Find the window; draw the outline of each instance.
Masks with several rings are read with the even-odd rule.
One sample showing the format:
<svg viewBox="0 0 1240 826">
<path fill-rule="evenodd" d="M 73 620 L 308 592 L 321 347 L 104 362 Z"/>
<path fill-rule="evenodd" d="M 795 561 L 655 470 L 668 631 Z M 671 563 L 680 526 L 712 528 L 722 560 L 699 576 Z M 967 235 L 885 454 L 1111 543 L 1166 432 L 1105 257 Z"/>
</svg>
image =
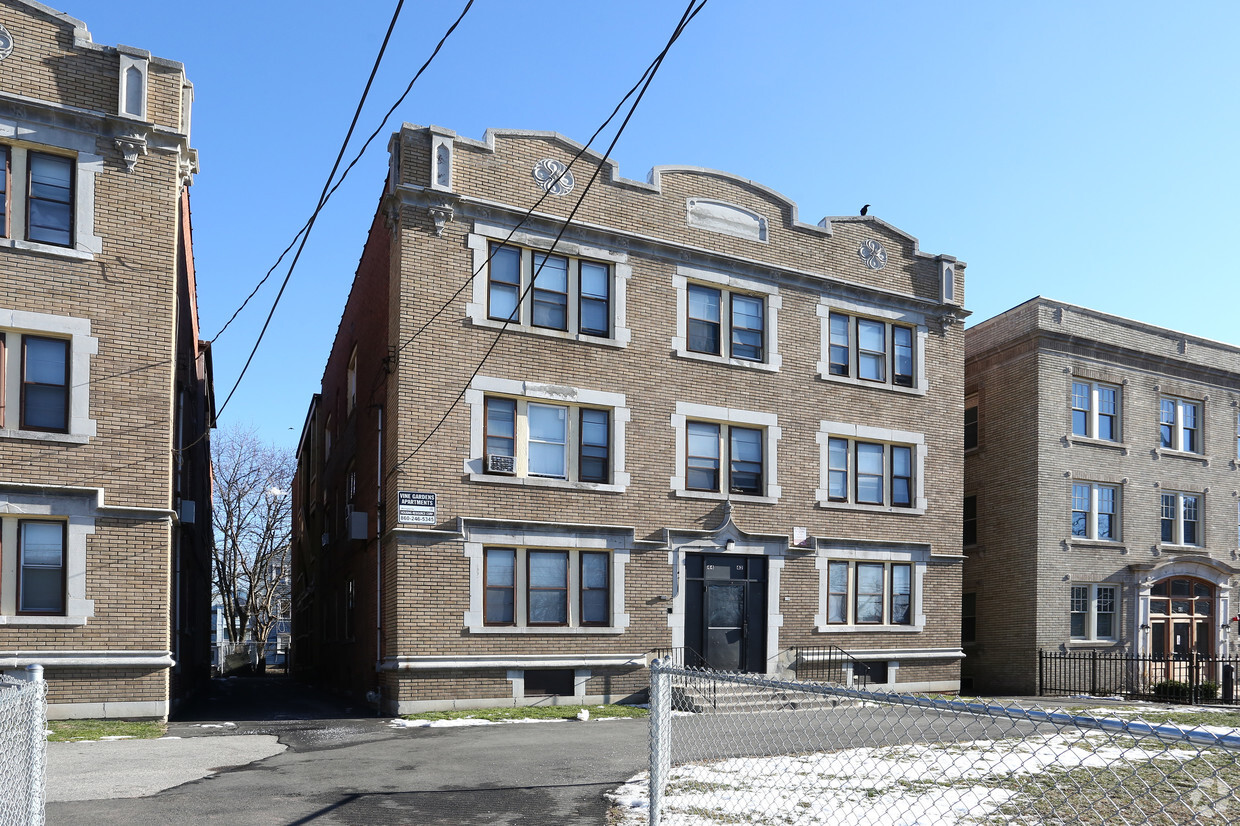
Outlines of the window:
<svg viewBox="0 0 1240 826">
<path fill-rule="evenodd" d="M 1072 536 L 1078 538 L 1115 541 L 1119 539 L 1118 503 L 1119 499 L 1118 487 L 1087 482 L 1072 484 Z"/>
<path fill-rule="evenodd" d="M 961 625 L 961 643 L 976 643 L 976 593 L 966 591 L 962 596 Z"/>
<path fill-rule="evenodd" d="M 977 399 L 975 397 L 966 400 L 964 412 L 964 449 L 967 451 L 978 447 L 979 441 L 979 430 L 978 407 Z"/>
<path fill-rule="evenodd" d="M 744 495 L 774 502 L 782 492 L 776 483 L 776 446 L 781 434 L 775 415 L 680 402 L 671 421 L 676 431 L 676 473 L 671 482 L 676 495 L 693 498 L 724 499 Z"/>
<path fill-rule="evenodd" d="M 978 544 L 977 499 L 976 495 L 966 495 L 963 500 L 963 529 L 962 544 L 967 547 Z"/>
<path fill-rule="evenodd" d="M 1121 437 L 1119 425 L 1119 406 L 1120 388 L 1116 386 L 1083 380 L 1073 380 L 1072 385 L 1072 435 L 1111 441 L 1119 441 Z"/>
<path fill-rule="evenodd" d="M 839 625 L 912 625 L 912 564 L 906 563 L 831 560 L 827 564 L 827 623 Z"/>
<path fill-rule="evenodd" d="M 27 430 L 67 432 L 69 423 L 69 341 L 25 335 L 22 339 L 21 409 L 21 428 Z"/>
<path fill-rule="evenodd" d="M 357 404 L 357 346 L 353 347 L 347 367 L 346 378 L 346 415 L 351 415 Z"/>
<path fill-rule="evenodd" d="M 546 330 L 608 338 L 612 328 L 612 266 L 606 263 L 494 243 L 489 244 L 488 277 L 486 281 L 487 319 Z"/>
<path fill-rule="evenodd" d="M 727 464 L 727 492 L 759 496 L 763 491 L 763 438 L 761 430 L 713 423 L 692 421 L 687 423 L 686 489 L 702 491 L 720 491 L 721 467 Z"/>
<path fill-rule="evenodd" d="M 97 155 L 97 134 L 78 131 L 68 126 L 39 125 L 31 122 L 22 131 L 23 142 L 0 144 L 0 240 L 0 248 L 34 250 L 64 258 L 89 260 L 102 250 L 102 239 L 94 233 L 94 216 L 89 212 L 95 202 L 95 177 L 104 169 L 103 158 Z"/>
<path fill-rule="evenodd" d="M 1199 511 L 1200 498 L 1197 494 L 1163 492 L 1161 496 L 1161 541 L 1166 544 L 1197 546 L 1203 544 L 1199 529 L 1200 521 Z"/>
<path fill-rule="evenodd" d="M 29 240 L 61 246 L 71 246 L 73 234 L 73 188 L 72 183 L 74 162 L 71 158 L 31 151 L 28 155 L 29 170 L 27 208 L 27 236 Z"/>
<path fill-rule="evenodd" d="M 677 297 L 677 330 L 672 342 L 674 352 L 679 357 L 768 371 L 777 370 L 783 361 L 778 353 L 778 311 L 782 305 L 777 287 L 760 281 L 681 265 L 672 279 Z"/>
<path fill-rule="evenodd" d="M 1192 453 L 1202 453 L 1199 428 L 1200 416 L 1200 403 L 1177 398 L 1163 397 L 1160 401 L 1160 446 L 1164 449 Z"/>
<path fill-rule="evenodd" d="M 629 415 L 621 394 L 476 376 L 465 397 L 472 409 L 470 458 L 465 463 L 472 482 L 569 487 L 620 493 L 630 480 L 624 468 L 624 434 Z"/>
<path fill-rule="evenodd" d="M 765 347 L 765 302 L 763 297 L 729 292 L 723 289 L 692 283 L 687 286 L 688 298 L 687 349 L 692 352 L 757 362 L 764 361 Z M 725 305 L 728 311 L 726 321 L 723 312 Z"/>
<path fill-rule="evenodd" d="M 834 311 L 830 311 L 828 321 L 828 375 L 856 379 L 869 383 L 880 383 L 909 388 L 914 387 L 914 327 Z"/>
<path fill-rule="evenodd" d="M 832 436 L 828 441 L 828 500 L 838 502 L 909 508 L 913 507 L 913 447 L 909 445 L 884 444 Z"/>
<path fill-rule="evenodd" d="M 1072 640 L 1114 640 L 1116 636 L 1116 586 L 1100 585 L 1074 585 L 1070 589 L 1070 635 Z"/>
<path fill-rule="evenodd" d="M 20 556 L 20 568 L 17 599 L 19 614 L 61 615 L 65 614 L 65 560 L 66 528 L 64 522 L 24 520 L 18 522 Z"/>
<path fill-rule="evenodd" d="M 11 187 L 10 181 L 11 171 L 11 151 L 9 147 L 0 145 L 0 237 L 7 238 L 10 234 L 8 226 L 8 198 Z"/>
<path fill-rule="evenodd" d="M 611 622 L 611 553 L 544 549 L 487 548 L 483 551 L 485 572 L 484 624 L 490 626 L 528 627 L 549 626 L 609 626 Z"/>
</svg>

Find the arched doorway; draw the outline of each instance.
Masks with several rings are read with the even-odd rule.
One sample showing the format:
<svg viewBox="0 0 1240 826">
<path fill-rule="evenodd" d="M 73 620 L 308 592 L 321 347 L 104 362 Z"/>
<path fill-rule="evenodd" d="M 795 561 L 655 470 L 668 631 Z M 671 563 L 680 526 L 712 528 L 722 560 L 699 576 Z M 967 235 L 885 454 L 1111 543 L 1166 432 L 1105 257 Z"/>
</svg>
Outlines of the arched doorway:
<svg viewBox="0 0 1240 826">
<path fill-rule="evenodd" d="M 1156 582 L 1151 586 L 1149 608 L 1149 655 L 1155 659 L 1178 660 L 1189 659 L 1192 652 L 1204 657 L 1213 656 L 1217 603 L 1215 587 L 1207 581 L 1187 576 L 1175 576 Z"/>
</svg>

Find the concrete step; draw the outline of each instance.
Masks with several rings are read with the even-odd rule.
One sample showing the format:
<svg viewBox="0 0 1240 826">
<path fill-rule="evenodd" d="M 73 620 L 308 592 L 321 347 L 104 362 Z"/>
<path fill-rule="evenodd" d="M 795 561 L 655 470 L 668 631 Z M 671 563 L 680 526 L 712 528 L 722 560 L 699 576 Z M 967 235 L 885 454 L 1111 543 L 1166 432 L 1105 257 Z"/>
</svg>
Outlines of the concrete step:
<svg viewBox="0 0 1240 826">
<path fill-rule="evenodd" d="M 847 705 L 855 705 L 853 701 L 833 696 L 782 690 L 754 689 L 749 687 L 723 684 L 715 685 L 695 681 L 672 687 L 672 709 L 697 713 L 707 712 L 720 713 L 754 713 L 784 710 L 829 709 Z"/>
</svg>

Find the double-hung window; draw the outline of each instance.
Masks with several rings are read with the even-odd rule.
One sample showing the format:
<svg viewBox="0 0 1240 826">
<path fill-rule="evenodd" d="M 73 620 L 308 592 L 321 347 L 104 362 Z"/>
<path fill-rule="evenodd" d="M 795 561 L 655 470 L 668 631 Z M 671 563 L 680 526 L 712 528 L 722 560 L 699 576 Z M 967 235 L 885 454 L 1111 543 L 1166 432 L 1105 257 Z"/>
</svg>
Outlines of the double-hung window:
<svg viewBox="0 0 1240 826">
<path fill-rule="evenodd" d="M 21 403 L 21 429 L 66 433 L 69 427 L 69 343 L 66 339 L 49 338 L 31 335 L 22 335 Z"/>
<path fill-rule="evenodd" d="M 9 238 L 9 213 L 8 202 L 11 189 L 11 148 L 0 144 L 0 238 Z"/>
<path fill-rule="evenodd" d="M 607 626 L 611 624 L 611 554 L 607 552 L 528 548 L 485 548 L 483 552 L 485 586 L 483 600 L 484 625 L 492 626 L 531 627 L 551 627 Z"/>
<path fill-rule="evenodd" d="M 540 252 L 516 246 L 490 243 L 486 297 L 486 316 L 491 320 L 540 329 L 607 338 L 612 334 L 612 266 L 606 263 L 565 255 Z"/>
<path fill-rule="evenodd" d="M 1200 418 L 1201 406 L 1199 402 L 1165 396 L 1160 399 L 1160 446 L 1164 449 L 1192 453 L 1203 453 L 1200 429 Z"/>
<path fill-rule="evenodd" d="M 1119 441 L 1121 437 L 1119 424 L 1120 408 L 1120 390 L 1118 386 L 1083 380 L 1073 380 L 1072 385 L 1072 435 L 1109 441 Z"/>
<path fill-rule="evenodd" d="M 17 592 L 18 614 L 61 615 L 65 613 L 65 571 L 66 523 L 58 521 L 22 520 L 18 523 L 20 566 Z"/>
<path fill-rule="evenodd" d="M 27 209 L 27 236 L 29 240 L 60 246 L 71 246 L 73 237 L 73 176 L 75 163 L 72 158 L 31 151 L 27 155 L 29 167 Z"/>
<path fill-rule="evenodd" d="M 912 625 L 912 585 L 913 567 L 910 563 L 830 560 L 827 564 L 827 581 L 826 620 L 829 625 Z"/>
<path fill-rule="evenodd" d="M 766 303 L 762 296 L 742 294 L 707 285 L 690 283 L 688 287 L 687 349 L 691 352 L 757 362 L 765 361 L 766 317 Z"/>
<path fill-rule="evenodd" d="M 979 444 L 979 410 L 977 397 L 966 398 L 964 413 L 964 447 L 966 451 L 977 448 Z"/>
<path fill-rule="evenodd" d="M 1077 538 L 1114 541 L 1119 539 L 1119 489 L 1115 486 L 1084 482 L 1075 482 L 1072 486 L 1072 536 Z"/>
<path fill-rule="evenodd" d="M 1117 619 L 1117 586 L 1092 584 L 1084 585 L 1073 584 L 1070 593 L 1070 637 L 1074 640 L 1112 640 L 1116 639 Z"/>
<path fill-rule="evenodd" d="M 686 477 L 685 482 L 686 490 L 722 492 L 761 496 L 765 490 L 764 475 L 764 435 L 762 429 L 708 422 L 688 421 L 686 425 L 687 431 Z"/>
<path fill-rule="evenodd" d="M 1177 492 L 1162 492 L 1161 497 L 1161 541 L 1166 544 L 1196 546 L 1203 544 L 1200 529 L 1200 519 L 1201 497 L 1196 494 Z"/>
<path fill-rule="evenodd" d="M 912 326 L 887 321 L 831 311 L 828 320 L 828 372 L 830 376 L 857 379 L 864 382 L 911 388 L 915 386 L 915 332 Z"/>
<path fill-rule="evenodd" d="M 611 418 L 609 410 L 553 404 L 512 398 L 485 397 L 485 456 L 484 473 L 603 483 L 609 482 L 611 474 Z"/>
<path fill-rule="evenodd" d="M 913 472 L 913 447 L 909 445 L 888 444 L 844 438 L 834 437 L 828 441 L 828 497 L 831 502 L 849 503 L 910 508 L 914 506 Z"/>
</svg>

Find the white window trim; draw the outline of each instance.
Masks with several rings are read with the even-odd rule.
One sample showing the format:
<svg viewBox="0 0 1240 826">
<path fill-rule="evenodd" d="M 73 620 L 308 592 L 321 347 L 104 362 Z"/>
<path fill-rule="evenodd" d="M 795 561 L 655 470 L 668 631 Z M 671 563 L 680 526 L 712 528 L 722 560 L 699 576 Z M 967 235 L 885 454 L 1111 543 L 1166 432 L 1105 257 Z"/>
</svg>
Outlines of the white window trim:
<svg viewBox="0 0 1240 826">
<path fill-rule="evenodd" d="M 1123 484 L 1095 482 L 1073 479 L 1069 488 L 1069 541 L 1074 543 L 1087 542 L 1095 542 L 1109 544 L 1122 544 L 1124 534 L 1123 529 Z M 1115 491 L 1114 538 L 1101 538 L 1098 534 L 1098 518 L 1100 514 L 1100 492 L 1104 487 Z M 1075 485 L 1089 486 L 1090 490 L 1089 507 L 1087 513 L 1087 532 L 1085 536 L 1072 535 L 1071 514 L 1075 512 Z"/>
<path fill-rule="evenodd" d="M 1201 492 L 1159 489 L 1158 505 L 1160 536 L 1159 548 L 1201 549 L 1206 547 L 1205 493 Z M 1192 544 L 1183 542 L 1184 531 L 1183 502 L 1185 496 L 1196 498 L 1197 502 L 1197 542 Z M 1173 531 L 1173 540 L 1169 542 L 1161 541 L 1162 495 L 1172 495 L 1176 497 L 1175 516 Z"/>
<path fill-rule="evenodd" d="M 1159 395 L 1158 422 L 1161 431 L 1161 401 L 1171 401 L 1175 403 L 1175 415 L 1173 427 L 1173 446 L 1164 448 L 1161 443 L 1161 432 L 1159 436 L 1156 448 L 1159 454 L 1165 456 L 1179 456 L 1202 460 L 1206 456 L 1205 449 L 1205 405 L 1204 400 L 1164 394 Z M 1197 412 L 1195 428 L 1199 449 L 1195 451 L 1183 450 L 1183 409 L 1186 404 L 1196 407 Z"/>
<path fill-rule="evenodd" d="M 88 319 L 29 312 L 0 308 L 0 329 L 6 333 L 5 360 L 3 376 L 6 383 L 4 417 L 0 424 L 0 438 L 14 438 L 63 443 L 84 444 L 97 434 L 96 421 L 89 416 L 91 357 L 98 354 L 98 338 L 90 335 L 91 323 Z M 69 339 L 69 426 L 67 434 L 20 429 L 21 354 L 20 339 L 23 333 Z"/>
<path fill-rule="evenodd" d="M 820 321 L 820 359 L 816 367 L 819 378 L 828 381 L 875 389 L 879 389 L 915 395 L 925 395 L 928 391 L 928 377 L 926 371 L 926 349 L 929 338 L 929 331 L 925 317 L 921 314 L 853 302 L 836 297 L 821 296 L 816 311 Z M 840 376 L 830 373 L 830 315 L 833 311 L 851 316 L 871 319 L 886 322 L 889 334 L 891 323 L 914 328 L 914 383 L 912 387 L 896 386 L 892 381 L 892 361 L 894 357 L 890 343 L 886 359 L 887 363 L 886 381 L 882 382 L 866 380 L 853 376 Z M 850 343 L 850 360 L 856 360 L 855 342 Z"/>
<path fill-rule="evenodd" d="M 928 502 L 925 491 L 925 469 L 927 450 L 924 434 L 898 430 L 822 420 L 815 438 L 820 447 L 820 486 L 814 493 L 819 506 L 825 508 L 901 514 L 921 515 L 926 512 Z M 857 441 L 882 443 L 913 448 L 913 507 L 830 501 L 829 493 L 829 442 L 830 438 L 844 438 Z M 849 479 L 850 498 L 854 487 L 854 470 L 850 462 Z M 888 471 L 889 461 L 885 455 L 885 475 Z"/>
<path fill-rule="evenodd" d="M 673 276 L 673 285 L 676 295 L 676 334 L 670 343 L 676 357 L 777 373 L 783 363 L 778 350 L 778 316 L 783 303 L 777 286 L 754 279 L 681 265 Z M 725 293 L 759 296 L 765 298 L 764 361 L 756 361 L 693 351 L 687 349 L 688 331 L 688 289 L 690 282 L 704 284 L 721 289 Z M 731 333 L 731 302 L 721 302 L 720 335 L 721 348 L 730 353 Z"/>
<path fill-rule="evenodd" d="M 28 151 L 43 151 L 48 147 L 76 152 L 74 191 L 74 243 L 72 248 L 26 240 L 20 237 L 0 238 L 0 247 L 38 252 L 64 258 L 93 261 L 94 255 L 102 252 L 102 238 L 95 234 L 95 177 L 104 171 L 104 158 L 97 154 L 97 135 L 25 121 L 20 122 L 0 117 L 0 140 L 11 148 L 12 177 L 10 228 L 22 228 L 11 233 L 15 236 L 23 234 L 26 224 Z"/>
<path fill-rule="evenodd" d="M 815 559 L 815 566 L 819 573 L 818 610 L 813 619 L 816 632 L 832 634 L 869 633 L 916 633 L 925 630 L 927 622 L 924 610 L 924 582 L 930 551 L 926 549 L 903 550 L 875 548 L 871 549 L 843 546 L 834 547 L 825 544 L 818 547 Z M 912 623 L 907 625 L 879 624 L 828 623 L 829 567 L 830 562 L 870 562 L 912 564 L 910 592 Z M 850 569 L 849 594 L 849 615 L 851 618 L 855 584 L 854 570 Z M 884 587 L 884 617 L 887 614 L 890 595 L 887 591 L 888 583 Z"/>
<path fill-rule="evenodd" d="M 469 610 L 463 614 L 463 623 L 471 635 L 622 635 L 629 626 L 631 617 L 625 610 L 625 570 L 630 558 L 628 543 L 616 535 L 590 529 L 528 523 L 513 523 L 507 526 L 500 524 L 469 527 L 463 553 L 470 563 Z M 610 621 L 607 626 L 525 626 L 522 578 L 518 573 L 514 593 L 514 626 L 489 626 L 485 624 L 484 548 L 514 548 L 518 550 L 518 572 L 524 551 L 550 550 L 569 551 L 569 597 L 571 618 L 573 601 L 579 598 L 579 553 L 583 551 L 609 552 L 611 556 L 611 590 Z"/>
<path fill-rule="evenodd" d="M 126 53 L 122 51 L 119 56 L 118 113 L 121 117 L 142 121 L 147 121 L 149 84 L 149 60 L 139 55 Z M 129 88 L 129 71 L 132 67 L 139 72 L 142 86 L 138 112 L 133 112 L 128 109 L 127 102 Z"/>
<path fill-rule="evenodd" d="M 1114 583 L 1093 583 L 1071 582 L 1069 586 L 1069 640 L 1074 643 L 1114 642 L 1118 640 L 1120 621 L 1121 589 L 1119 585 Z M 1072 587 L 1084 587 L 1088 589 L 1088 608 L 1085 623 L 1086 635 L 1081 637 L 1072 636 L 1071 631 L 1072 599 Z M 1113 590 L 1113 621 L 1112 625 L 1113 631 L 1112 636 L 1101 636 L 1097 634 L 1098 604 L 1098 588 L 1109 588 Z"/>
<path fill-rule="evenodd" d="M 623 493 L 631 483 L 630 473 L 626 472 L 625 435 L 631 416 L 624 394 L 476 375 L 464 396 L 470 411 L 470 453 L 464 464 L 464 471 L 472 482 L 585 490 L 612 493 Z M 605 408 L 611 412 L 611 483 L 599 483 L 530 476 L 508 476 L 484 473 L 485 399 L 486 395 L 501 395 L 538 403 Z M 570 446 L 568 453 L 577 448 Z"/>
<path fill-rule="evenodd" d="M 675 433 L 675 474 L 669 481 L 675 496 L 683 498 L 773 504 L 782 496 L 782 487 L 778 486 L 777 463 L 777 447 L 782 434 L 776 414 L 765 413 L 684 402 L 676 402 L 676 412 L 671 417 L 670 423 Z M 731 493 L 727 491 L 700 491 L 686 489 L 687 423 L 691 420 L 762 429 L 763 435 L 764 495 L 759 496 Z M 721 457 L 721 485 L 725 485 L 729 469 L 726 455 Z"/>
<path fill-rule="evenodd" d="M 94 613 L 94 601 L 86 598 L 86 537 L 95 532 L 96 502 L 94 496 L 41 496 L 0 492 L 0 548 L 4 549 L 0 579 L 0 625 L 17 626 L 83 626 Z M 19 558 L 18 522 L 23 519 L 55 520 L 67 523 L 64 560 L 66 589 L 65 614 L 61 616 L 18 615 L 16 596 Z"/>
<path fill-rule="evenodd" d="M 489 268 L 487 262 L 492 242 L 503 242 L 522 250 L 521 289 L 524 298 L 519 307 L 518 318 L 506 324 L 507 330 L 526 332 L 553 338 L 587 342 L 617 347 L 627 347 L 633 336 L 627 325 L 627 285 L 632 275 L 632 268 L 628 263 L 628 255 L 577 243 L 562 240 L 552 249 L 554 238 L 476 221 L 473 232 L 467 236 L 467 245 L 472 252 L 473 282 L 472 300 L 466 304 L 466 315 L 474 326 L 495 329 L 505 329 L 505 322 L 488 317 Z M 611 271 L 611 336 L 603 337 L 578 332 L 578 284 L 570 277 L 568 305 L 568 331 L 535 327 L 531 322 L 531 291 L 526 295 L 530 272 L 525 260 L 533 252 L 545 252 L 570 258 L 609 263 Z"/>
<path fill-rule="evenodd" d="M 1072 440 L 1095 442 L 1107 445 L 1124 446 L 1124 418 L 1125 408 L 1123 396 L 1123 386 L 1115 383 L 1099 381 L 1078 376 L 1072 376 L 1069 383 L 1069 422 L 1068 435 Z M 1115 429 L 1119 438 L 1109 439 L 1098 436 L 1098 424 L 1100 415 L 1099 404 L 1099 388 L 1111 389 L 1116 391 Z M 1072 429 L 1072 418 L 1076 409 L 1073 404 L 1074 391 L 1072 387 L 1076 384 L 1083 384 L 1089 386 L 1089 408 L 1087 412 L 1087 434 L 1076 434 Z"/>
</svg>

